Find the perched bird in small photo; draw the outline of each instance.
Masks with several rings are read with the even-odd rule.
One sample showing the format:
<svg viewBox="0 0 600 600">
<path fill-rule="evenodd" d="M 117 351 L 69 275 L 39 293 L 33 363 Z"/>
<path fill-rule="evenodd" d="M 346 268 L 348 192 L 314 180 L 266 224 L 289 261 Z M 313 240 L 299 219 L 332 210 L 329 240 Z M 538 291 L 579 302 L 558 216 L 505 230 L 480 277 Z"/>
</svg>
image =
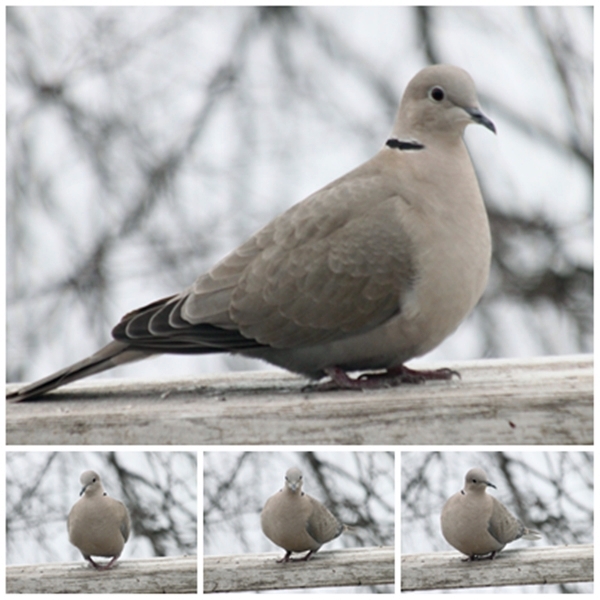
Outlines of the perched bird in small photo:
<svg viewBox="0 0 600 600">
<path fill-rule="evenodd" d="M 538 532 L 527 528 L 499 501 L 487 493 L 487 487 L 497 488 L 488 479 L 484 470 L 480 468 L 473 468 L 466 474 L 464 488 L 448 499 L 443 508 L 441 515 L 441 526 L 443 535 L 448 543 L 468 557 L 465 561 L 486 557 L 492 558 L 509 543 L 521 538 L 535 540 L 541 537 Z"/>
<path fill-rule="evenodd" d="M 131 526 L 130 517 L 127 509 L 123 503 L 108 496 L 103 487 L 99 475 L 95 472 L 90 470 L 84 472 L 80 478 L 82 486 L 79 499 L 72 508 L 68 517 L 68 529 L 70 542 L 79 549 L 85 559 L 97 570 L 106 570 L 112 567 L 121 554 L 130 534 Z M 100 565 L 93 560 L 91 556 L 111 558 L 106 565 Z"/>
<path fill-rule="evenodd" d="M 72 381 L 157 354 L 196 354 L 229 352 L 263 360 L 315 380 L 328 377 L 320 389 L 364 389 L 450 378 L 457 373 L 449 369 L 414 371 L 404 363 L 435 348 L 454 331 L 480 300 L 488 279 L 491 256 L 490 229 L 476 174 L 462 135 L 467 125 L 475 123 L 495 132 L 495 126 L 480 108 L 473 79 L 463 69 L 448 65 L 433 65 L 420 70 L 407 85 L 389 138 L 374 157 L 306 198 L 273 220 L 181 292 L 127 313 L 112 331 L 113 340 L 95 354 L 41 380 L 9 393 L 7 397 L 16 401 L 35 398 Z M 376 371 L 352 378 L 348 372 Z"/>
<path fill-rule="evenodd" d="M 292 560 L 298 560 L 307 561 L 324 544 L 340 536 L 348 527 L 340 521 L 320 502 L 302 491 L 303 477 L 300 469 L 293 467 L 286 472 L 284 487 L 278 492 L 267 500 L 261 513 L 261 526 L 264 533 L 272 542 L 284 549 L 286 553 L 278 562 L 288 562 Z M 293 553 L 306 552 L 308 553 L 299 559 L 290 558 Z"/>
</svg>

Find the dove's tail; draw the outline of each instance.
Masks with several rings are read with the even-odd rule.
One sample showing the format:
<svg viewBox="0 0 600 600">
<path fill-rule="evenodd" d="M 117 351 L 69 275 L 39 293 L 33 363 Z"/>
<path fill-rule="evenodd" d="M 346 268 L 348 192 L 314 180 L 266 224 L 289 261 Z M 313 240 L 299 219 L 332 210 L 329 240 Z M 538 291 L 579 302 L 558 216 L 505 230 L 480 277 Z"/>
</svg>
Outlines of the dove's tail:
<svg viewBox="0 0 600 600">
<path fill-rule="evenodd" d="M 7 399 L 16 402 L 36 398 L 53 389 L 74 381 L 112 368 L 116 366 L 139 360 L 151 356 L 154 352 L 133 349 L 128 344 L 117 341 L 113 341 L 91 356 L 42 379 L 7 394 Z"/>
<path fill-rule="evenodd" d="M 536 540 L 542 538 L 541 533 L 535 530 L 528 529 L 526 528 L 524 533 L 522 537 L 525 539 L 532 540 Z"/>
</svg>

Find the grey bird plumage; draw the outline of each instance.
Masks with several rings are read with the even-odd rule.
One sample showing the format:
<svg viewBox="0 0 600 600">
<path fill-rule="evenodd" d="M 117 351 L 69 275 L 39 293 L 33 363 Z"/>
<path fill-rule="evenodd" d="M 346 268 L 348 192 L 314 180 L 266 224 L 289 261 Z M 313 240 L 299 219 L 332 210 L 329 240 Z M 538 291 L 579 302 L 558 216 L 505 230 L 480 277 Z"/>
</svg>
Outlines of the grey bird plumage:
<svg viewBox="0 0 600 600">
<path fill-rule="evenodd" d="M 309 552 L 299 560 L 308 560 L 324 544 L 334 539 L 343 533 L 348 528 L 340 521 L 320 502 L 302 491 L 303 477 L 301 471 L 295 466 L 286 471 L 284 487 L 278 492 L 267 500 L 261 513 L 261 526 L 264 534 L 275 544 L 286 550 L 286 554 L 277 562 L 288 562 L 292 553 Z"/>
<path fill-rule="evenodd" d="M 488 279 L 491 251 L 489 224 L 478 183 L 463 137 L 465 126 L 475 122 L 495 132 L 494 124 L 481 112 L 472 78 L 462 69 L 447 65 L 433 65 L 422 70 L 407 84 L 389 140 L 373 158 L 336 180 L 277 217 L 180 294 L 165 298 L 126 314 L 112 332 L 114 340 L 92 356 L 8 395 L 13 400 L 31 399 L 67 383 L 153 354 L 232 352 L 264 360 L 314 379 L 331 376 L 332 387 L 363 388 L 452 377 L 452 370 L 414 372 L 403 363 L 432 350 L 457 328 L 479 300 Z M 353 380 L 346 372 L 361 370 L 386 371 Z"/>
<path fill-rule="evenodd" d="M 474 468 L 466 474 L 463 490 L 455 494 L 445 503 L 441 515 L 442 532 L 447 542 L 465 555 L 471 560 L 488 555 L 492 558 L 509 543 L 521 538 L 533 540 L 539 539 L 540 535 L 537 531 L 526 528 L 501 502 L 487 493 L 487 487 L 497 487 L 489 481 L 484 469 Z"/>
<path fill-rule="evenodd" d="M 130 534 L 131 526 L 129 512 L 123 503 L 108 496 L 103 487 L 99 475 L 95 472 L 90 470 L 83 473 L 80 479 L 82 486 L 79 499 L 71 509 L 68 519 L 68 530 L 70 542 L 79 549 L 85 559 L 95 568 L 99 570 L 106 570 L 112 567 L 121 554 Z M 100 565 L 93 560 L 92 556 L 112 558 L 106 565 Z"/>
</svg>

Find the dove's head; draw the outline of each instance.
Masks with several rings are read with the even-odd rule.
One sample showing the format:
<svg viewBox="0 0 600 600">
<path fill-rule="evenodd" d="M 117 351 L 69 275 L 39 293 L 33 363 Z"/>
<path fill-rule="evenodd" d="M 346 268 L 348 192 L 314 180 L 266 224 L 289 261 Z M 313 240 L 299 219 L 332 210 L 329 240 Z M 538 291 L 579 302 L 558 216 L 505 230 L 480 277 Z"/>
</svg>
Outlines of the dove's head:
<svg viewBox="0 0 600 600">
<path fill-rule="evenodd" d="M 451 65 L 433 65 L 423 69 L 413 77 L 405 90 L 393 131 L 393 137 L 403 140 L 420 142 L 426 145 L 428 140 L 440 136 L 460 137 L 468 124 L 473 123 L 481 124 L 495 133 L 496 129 L 492 121 L 483 114 L 479 105 L 475 85 L 470 75 L 462 69 Z"/>
<path fill-rule="evenodd" d="M 96 472 L 89 470 L 83 473 L 80 477 L 80 481 L 82 488 L 80 492 L 80 496 L 84 494 L 91 496 L 104 493 L 103 487 L 101 482 L 100 477 Z"/>
<path fill-rule="evenodd" d="M 285 476 L 285 483 L 288 489 L 295 493 L 300 492 L 302 485 L 303 481 L 302 472 L 297 467 L 293 467 L 288 469 Z"/>
<path fill-rule="evenodd" d="M 495 485 L 488 481 L 487 475 L 483 469 L 479 468 L 473 468 L 466 474 L 465 478 L 464 493 L 485 493 L 487 487 L 497 488 Z"/>
</svg>

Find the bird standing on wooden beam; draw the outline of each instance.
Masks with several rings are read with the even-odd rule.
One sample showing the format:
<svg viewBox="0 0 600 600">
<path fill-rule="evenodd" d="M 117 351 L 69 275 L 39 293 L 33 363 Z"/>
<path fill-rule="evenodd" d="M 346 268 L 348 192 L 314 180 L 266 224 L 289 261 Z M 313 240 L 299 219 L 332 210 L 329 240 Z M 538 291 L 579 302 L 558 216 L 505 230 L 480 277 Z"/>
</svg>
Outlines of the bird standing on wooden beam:
<svg viewBox="0 0 600 600">
<path fill-rule="evenodd" d="M 490 229 L 478 182 L 462 135 L 467 125 L 475 122 L 495 132 L 494 124 L 481 112 L 472 78 L 462 69 L 447 65 L 433 65 L 422 70 L 408 83 L 389 139 L 375 157 L 336 180 L 276 218 L 182 292 L 127 313 L 112 331 L 114 340 L 93 355 L 46 378 L 8 394 L 15 401 L 31 399 L 72 381 L 160 353 L 191 354 L 230 352 L 264 360 L 312 379 L 331 378 L 322 388 L 364 389 L 452 378 L 454 370 L 414 371 L 403 364 L 434 349 L 459 326 L 481 297 L 488 278 L 491 254 Z M 379 371 L 352 378 L 348 371 Z"/>
</svg>

